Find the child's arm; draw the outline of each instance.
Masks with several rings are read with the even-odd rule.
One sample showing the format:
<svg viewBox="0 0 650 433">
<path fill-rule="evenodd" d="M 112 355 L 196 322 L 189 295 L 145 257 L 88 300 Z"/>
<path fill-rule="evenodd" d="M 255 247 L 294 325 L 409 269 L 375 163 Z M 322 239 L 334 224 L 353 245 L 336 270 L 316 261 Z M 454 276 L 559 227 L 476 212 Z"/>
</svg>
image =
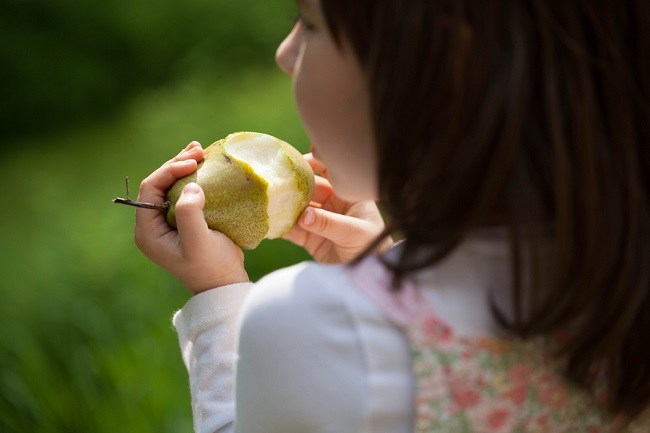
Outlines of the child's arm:
<svg viewBox="0 0 650 433">
<path fill-rule="evenodd" d="M 371 201 L 365 201 L 353 203 L 342 200 L 336 194 L 327 178 L 327 168 L 311 154 L 304 155 L 316 174 L 321 174 L 315 178 L 315 189 L 312 199 L 312 206 L 306 209 L 292 229 L 284 238 L 304 248 L 318 261 L 324 263 L 344 263 L 353 260 L 384 229 L 384 222 L 375 202 Z M 388 237 L 378 248 L 379 252 L 391 247 L 394 241 Z"/>
<path fill-rule="evenodd" d="M 234 284 L 215 290 L 210 290 L 192 297 L 183 308 L 174 315 L 173 322 L 178 334 L 183 360 L 188 372 L 192 402 L 194 429 L 195 433 L 232 433 L 234 426 L 235 407 L 234 396 L 234 374 L 237 355 L 236 348 L 237 320 L 241 306 L 253 283 Z"/>
<path fill-rule="evenodd" d="M 231 284 L 249 281 L 243 265 L 243 251 L 224 235 L 209 229 L 204 219 L 202 210 L 205 202 L 204 193 L 198 185 L 191 183 L 186 186 L 176 205 L 176 213 L 177 231 L 168 225 L 165 214 L 157 210 L 138 208 L 136 212 L 135 243 L 148 258 L 174 275 L 194 294 L 213 288 Z M 195 171 L 198 162 L 202 160 L 204 153 L 199 143 L 193 141 L 175 157 L 164 164 L 141 183 L 138 200 L 154 203 L 161 203 L 165 201 L 166 192 L 176 180 Z"/>
</svg>

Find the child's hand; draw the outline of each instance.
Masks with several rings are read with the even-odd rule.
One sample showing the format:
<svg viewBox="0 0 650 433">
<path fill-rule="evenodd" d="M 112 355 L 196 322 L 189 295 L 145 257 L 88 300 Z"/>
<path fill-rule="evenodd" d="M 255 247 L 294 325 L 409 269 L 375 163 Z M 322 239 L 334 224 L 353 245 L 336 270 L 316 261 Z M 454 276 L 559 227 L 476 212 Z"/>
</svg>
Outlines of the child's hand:
<svg viewBox="0 0 650 433">
<path fill-rule="evenodd" d="M 304 248 L 318 261 L 322 263 L 346 263 L 357 257 L 367 246 L 384 228 L 383 220 L 375 202 L 371 201 L 364 201 L 353 203 L 342 200 L 335 193 L 327 177 L 327 168 L 310 153 L 304 156 L 315 172 L 321 176 L 315 176 L 315 188 L 312 200 L 318 207 L 310 206 L 303 213 L 290 232 L 282 237 Z M 389 238 L 378 247 L 379 252 L 388 249 L 394 242 Z"/>
<path fill-rule="evenodd" d="M 249 281 L 243 265 L 243 252 L 231 240 L 221 233 L 209 229 L 204 219 L 202 210 L 205 202 L 204 194 L 200 187 L 194 183 L 190 183 L 184 189 L 176 205 L 176 219 L 178 230 L 173 229 L 167 222 L 165 213 L 155 210 L 138 208 L 136 212 L 135 241 L 140 250 L 151 260 L 177 277 L 194 294 L 213 288 L 233 283 Z M 141 183 L 138 200 L 154 203 L 161 203 L 165 201 L 167 191 L 177 179 L 192 173 L 196 170 L 198 162 L 202 160 L 204 155 L 203 150 L 198 142 L 192 142 L 175 157 L 156 170 Z"/>
</svg>

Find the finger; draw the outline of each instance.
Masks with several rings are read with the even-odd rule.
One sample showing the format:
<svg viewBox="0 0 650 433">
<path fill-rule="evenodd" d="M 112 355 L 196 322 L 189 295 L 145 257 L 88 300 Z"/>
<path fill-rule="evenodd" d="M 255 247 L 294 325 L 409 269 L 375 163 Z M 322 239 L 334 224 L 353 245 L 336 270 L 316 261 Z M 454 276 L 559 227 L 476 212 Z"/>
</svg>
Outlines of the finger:
<svg viewBox="0 0 650 433">
<path fill-rule="evenodd" d="M 319 251 L 324 245 L 333 244 L 330 240 L 316 234 L 310 232 L 302 228 L 299 224 L 295 224 L 289 232 L 282 236 L 283 239 L 287 240 L 304 249 L 311 255 L 318 260 L 327 259 L 324 257 L 317 257 Z"/>
<path fill-rule="evenodd" d="M 163 204 L 166 200 L 166 192 L 177 179 L 195 172 L 197 164 L 195 160 L 184 160 L 186 161 L 169 162 L 165 164 L 144 180 L 142 181 L 138 195 L 138 201 L 156 204 Z M 159 237 L 171 229 L 167 223 L 165 213 L 155 209 L 136 208 L 136 226 L 145 231 L 152 233 L 156 233 Z"/>
<path fill-rule="evenodd" d="M 341 246 L 351 245 L 359 241 L 359 233 L 369 233 L 376 230 L 371 229 L 367 222 L 351 217 L 328 211 L 324 209 L 320 209 L 309 207 L 303 213 L 298 221 L 299 227 L 310 233 L 329 240 L 335 244 Z"/>
<path fill-rule="evenodd" d="M 315 179 L 314 192 L 313 190 L 311 201 L 320 204 L 325 209 L 340 213 L 345 213 L 352 203 L 346 201 L 339 198 L 335 193 L 331 184 L 328 179 L 316 175 Z"/>
<path fill-rule="evenodd" d="M 194 159 L 185 159 L 187 160 L 174 161 L 172 160 L 166 163 L 155 171 L 141 182 L 138 198 L 139 201 L 149 202 L 153 203 L 164 202 L 165 196 L 168 189 L 180 178 L 190 174 L 196 171 L 198 162 Z"/>
<path fill-rule="evenodd" d="M 333 188 L 330 182 L 326 179 L 322 177 L 316 176 L 314 179 L 314 190 L 312 194 L 311 200 L 320 203 L 327 201 L 333 194 Z"/>
<path fill-rule="evenodd" d="M 189 260 L 199 257 L 203 254 L 203 245 L 209 234 L 209 229 L 203 215 L 203 209 L 205 202 L 205 197 L 203 191 L 197 184 L 192 182 L 185 186 L 175 206 L 176 223 L 179 236 L 182 255 Z"/>
<path fill-rule="evenodd" d="M 204 151 L 198 141 L 192 141 L 182 150 L 173 158 L 169 161 L 178 161 L 190 159 L 194 159 L 198 161 L 202 160 L 204 156 Z"/>
<path fill-rule="evenodd" d="M 309 153 L 304 155 L 304 157 L 311 167 L 314 173 L 324 177 L 328 175 L 326 166 L 311 153 Z"/>
<path fill-rule="evenodd" d="M 184 150 L 189 150 L 197 147 L 201 147 L 200 143 L 198 141 L 194 140 L 189 143 L 188 144 Z"/>
<path fill-rule="evenodd" d="M 204 151 L 198 141 L 192 141 L 177 155 L 151 174 L 141 184 L 138 200 L 143 201 L 151 201 L 163 198 L 168 190 L 176 180 L 189 174 L 195 171 L 199 161 L 203 160 Z"/>
<path fill-rule="evenodd" d="M 283 235 L 282 238 L 291 242 L 301 247 L 304 247 L 307 241 L 308 232 L 303 229 L 297 224 L 295 224 L 290 231 Z"/>
</svg>

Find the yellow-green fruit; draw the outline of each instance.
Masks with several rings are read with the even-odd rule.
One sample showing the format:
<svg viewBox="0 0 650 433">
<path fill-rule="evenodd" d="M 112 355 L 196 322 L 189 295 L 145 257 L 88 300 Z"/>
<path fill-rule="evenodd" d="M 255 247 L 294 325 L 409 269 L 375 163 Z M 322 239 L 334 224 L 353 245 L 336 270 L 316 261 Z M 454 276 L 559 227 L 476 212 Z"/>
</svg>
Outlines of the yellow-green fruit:
<svg viewBox="0 0 650 433">
<path fill-rule="evenodd" d="M 209 228 L 223 233 L 243 249 L 255 249 L 263 239 L 277 238 L 288 232 L 309 202 L 314 188 L 314 176 L 310 166 L 298 151 L 289 144 L 270 135 L 252 132 L 235 132 L 205 148 L 205 155 L 194 173 L 178 180 L 167 193 L 167 198 L 172 204 L 167 213 L 167 220 L 171 226 L 176 227 L 175 214 L 175 205 L 184 186 L 190 182 L 195 182 L 202 187 L 206 198 L 204 216 Z"/>
</svg>

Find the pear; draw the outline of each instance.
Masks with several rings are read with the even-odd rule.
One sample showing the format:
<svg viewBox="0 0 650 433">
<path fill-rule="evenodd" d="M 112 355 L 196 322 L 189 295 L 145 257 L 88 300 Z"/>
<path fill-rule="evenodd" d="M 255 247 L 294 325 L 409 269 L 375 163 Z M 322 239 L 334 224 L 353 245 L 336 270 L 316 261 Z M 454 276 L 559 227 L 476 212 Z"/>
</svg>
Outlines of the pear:
<svg viewBox="0 0 650 433">
<path fill-rule="evenodd" d="M 300 152 L 286 142 L 267 134 L 252 132 L 235 132 L 205 148 L 204 160 L 199 163 L 195 172 L 176 181 L 167 193 L 168 204 L 154 206 L 167 212 L 167 221 L 172 227 L 176 227 L 175 205 L 185 185 L 193 181 L 201 186 L 205 195 L 204 217 L 209 227 L 224 234 L 243 249 L 255 249 L 263 239 L 278 238 L 289 231 L 310 200 L 314 187 L 314 173 Z"/>
</svg>

